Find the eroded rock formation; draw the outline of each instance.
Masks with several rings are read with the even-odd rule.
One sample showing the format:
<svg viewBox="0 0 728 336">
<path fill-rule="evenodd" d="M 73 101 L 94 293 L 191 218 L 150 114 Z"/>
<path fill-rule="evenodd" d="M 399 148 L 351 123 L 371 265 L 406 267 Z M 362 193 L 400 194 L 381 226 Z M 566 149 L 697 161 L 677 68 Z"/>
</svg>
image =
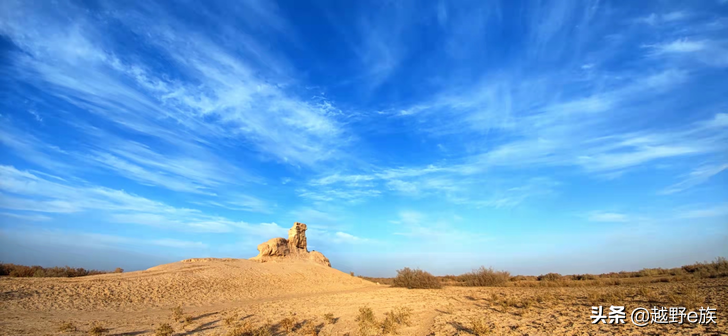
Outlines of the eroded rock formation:
<svg viewBox="0 0 728 336">
<path fill-rule="evenodd" d="M 296 222 L 291 228 L 288 233 L 288 239 L 282 238 L 274 238 L 257 246 L 259 254 L 251 259 L 256 261 L 263 262 L 284 259 L 294 259 L 307 260 L 331 267 L 330 261 L 321 253 L 316 251 L 309 252 L 307 248 L 307 241 L 305 233 L 307 229 L 306 224 Z"/>
</svg>

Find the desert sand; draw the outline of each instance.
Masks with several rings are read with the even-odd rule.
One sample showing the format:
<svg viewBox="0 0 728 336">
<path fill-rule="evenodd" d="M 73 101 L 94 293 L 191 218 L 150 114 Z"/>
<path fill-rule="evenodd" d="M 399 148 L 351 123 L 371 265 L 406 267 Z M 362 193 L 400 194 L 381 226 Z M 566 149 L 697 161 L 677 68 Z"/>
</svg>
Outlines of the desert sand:
<svg viewBox="0 0 728 336">
<path fill-rule="evenodd" d="M 393 307 L 407 307 L 412 309 L 412 324 L 399 329 L 402 335 L 439 335 L 472 334 L 471 324 L 474 319 L 482 319 L 492 330 L 492 334 L 531 335 L 570 334 L 586 335 L 611 334 L 686 334 L 727 333 L 725 310 L 728 294 L 728 282 L 724 279 L 706 279 L 693 284 L 718 310 L 718 324 L 707 327 L 696 325 L 654 325 L 641 328 L 628 324 L 620 326 L 590 324 L 591 309 L 587 299 L 589 292 L 624 291 L 627 305 L 648 305 L 639 296 L 637 287 L 529 288 L 505 287 L 472 288 L 460 287 L 426 290 L 394 288 L 370 282 L 322 265 L 307 261 L 282 261 L 262 263 L 241 259 L 201 259 L 158 266 L 143 271 L 72 278 L 0 278 L 0 335 L 85 335 L 95 322 L 108 329 L 108 335 L 152 335 L 161 323 L 170 323 L 178 335 L 225 335 L 230 328 L 223 320 L 232 316 L 237 321 L 248 321 L 256 326 L 271 322 L 274 334 L 287 334 L 277 324 L 293 312 L 298 322 L 313 321 L 322 325 L 321 334 L 338 335 L 357 334 L 356 316 L 360 307 L 369 306 L 380 320 Z M 179 305 L 192 320 L 187 326 L 172 320 L 170 309 Z M 681 283 L 654 283 L 647 286 L 656 293 L 673 293 Z M 58 329 L 63 321 L 71 322 L 79 329 L 75 332 L 60 333 Z M 323 318 L 326 313 L 332 313 L 336 320 L 334 324 L 325 324 Z M 521 307 L 524 301 L 534 302 L 528 307 Z M 511 300 L 510 306 L 503 306 L 503 300 Z"/>
<path fill-rule="evenodd" d="M 728 334 L 726 314 L 728 299 L 728 278 L 706 279 L 677 282 L 652 282 L 572 287 L 470 287 L 446 286 L 441 289 L 406 289 L 377 284 L 332 268 L 318 257 L 310 259 L 299 239 L 288 239 L 289 243 L 303 249 L 292 258 L 285 257 L 290 251 L 265 260 L 227 259 L 191 259 L 134 272 L 96 275 L 74 278 L 22 278 L 0 277 L 0 335 L 86 335 L 93 325 L 103 326 L 106 335 L 153 335 L 162 323 L 169 323 L 177 335 L 233 335 L 234 327 L 244 324 L 255 327 L 269 325 L 268 329 L 273 335 L 302 334 L 307 324 L 315 325 L 319 335 L 358 335 L 357 316 L 361 307 L 371 307 L 376 319 L 383 320 L 386 313 L 400 306 L 411 310 L 410 325 L 401 325 L 398 332 L 403 335 L 469 335 L 474 334 L 525 335 L 679 334 L 683 335 Z M 690 288 L 705 304 L 717 309 L 717 323 L 706 326 L 696 324 L 635 326 L 628 322 L 623 325 L 591 324 L 591 306 L 601 298 L 618 302 L 604 302 L 598 304 L 623 304 L 629 308 L 669 305 L 668 296 Z M 296 322 L 289 333 L 282 321 L 290 317 Z M 60 331 L 60 325 L 70 322 L 76 331 Z M 259 252 L 273 255 L 268 245 L 260 244 Z M 180 318 L 173 318 L 172 308 L 181 307 Z M 479 324 L 484 328 L 477 331 L 474 324 Z"/>
</svg>

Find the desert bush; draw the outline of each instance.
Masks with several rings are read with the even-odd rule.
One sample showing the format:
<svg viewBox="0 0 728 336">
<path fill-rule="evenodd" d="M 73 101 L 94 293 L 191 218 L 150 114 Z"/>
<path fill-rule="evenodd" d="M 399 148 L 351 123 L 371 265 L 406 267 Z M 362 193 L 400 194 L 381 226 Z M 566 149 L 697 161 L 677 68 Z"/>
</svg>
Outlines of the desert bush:
<svg viewBox="0 0 728 336">
<path fill-rule="evenodd" d="M 514 298 L 510 297 L 506 297 L 506 298 L 502 300 L 499 302 L 503 310 L 503 312 L 507 312 L 509 307 L 518 307 L 519 302 Z"/>
<path fill-rule="evenodd" d="M 175 307 L 171 309 L 172 315 L 172 319 L 175 321 L 180 321 L 182 318 L 184 314 L 182 307 L 178 305 L 178 306 Z"/>
<path fill-rule="evenodd" d="M 479 336 L 491 334 L 493 330 L 490 324 L 486 322 L 485 318 L 481 317 L 475 317 L 470 319 L 470 328 L 472 333 Z"/>
<path fill-rule="evenodd" d="M 117 267 L 116 269 L 115 267 L 114 273 L 122 273 L 125 271 L 121 268 Z"/>
<path fill-rule="evenodd" d="M 335 319 L 334 314 L 330 313 L 325 313 L 323 317 L 325 322 L 329 324 L 334 324 L 336 321 L 336 317 Z"/>
<path fill-rule="evenodd" d="M 537 277 L 535 276 L 531 276 L 517 275 L 515 276 L 511 276 L 509 280 L 512 281 L 533 281 L 537 280 Z"/>
<path fill-rule="evenodd" d="M 171 336 L 174 332 L 174 328 L 173 330 L 172 326 L 167 323 L 162 323 L 155 331 L 155 336 Z"/>
<path fill-rule="evenodd" d="M 671 305 L 676 306 L 684 307 L 688 309 L 691 309 L 699 307 L 705 303 L 705 297 L 701 295 L 695 287 L 688 286 L 684 286 L 675 291 L 668 294 L 667 299 Z"/>
<path fill-rule="evenodd" d="M 319 324 L 315 319 L 311 319 L 313 320 L 306 321 L 300 329 L 298 334 L 305 335 L 314 336 L 318 336 L 320 332 L 320 329 Z"/>
<path fill-rule="evenodd" d="M 267 321 L 265 324 L 253 330 L 252 335 L 255 336 L 272 336 L 273 334 L 271 328 L 272 330 L 271 322 Z"/>
<path fill-rule="evenodd" d="M 89 329 L 88 334 L 92 336 L 100 336 L 107 332 L 107 329 L 102 326 L 102 325 L 98 323 L 94 323 L 92 327 Z"/>
<path fill-rule="evenodd" d="M 297 319 L 293 313 L 290 313 L 289 316 L 281 320 L 279 323 L 282 329 L 289 333 L 294 329 L 297 323 Z"/>
<path fill-rule="evenodd" d="M 225 336 L 249 336 L 253 335 L 255 331 L 252 326 L 252 324 L 248 321 L 246 321 L 241 324 L 228 325 L 229 328 L 225 334 Z"/>
<path fill-rule="evenodd" d="M 539 275 L 537 278 L 538 281 L 556 281 L 561 279 L 562 277 L 560 274 L 556 273 L 548 273 L 544 275 Z"/>
<path fill-rule="evenodd" d="M 480 268 L 464 274 L 460 276 L 461 280 L 465 286 L 497 286 L 505 284 L 510 278 L 509 272 L 503 271 L 495 271 L 491 268 L 486 268 L 482 266 Z"/>
<path fill-rule="evenodd" d="M 377 321 L 373 311 L 373 310 L 367 306 L 359 308 L 359 314 L 356 319 L 358 323 L 358 335 L 362 336 L 375 335 L 379 334 L 379 324 Z"/>
<path fill-rule="evenodd" d="M 183 328 L 185 328 L 193 323 L 194 321 L 193 317 L 189 315 L 188 315 L 183 318 Z"/>
<path fill-rule="evenodd" d="M 577 275 L 572 275 L 571 278 L 573 280 L 580 281 L 589 280 L 593 280 L 597 279 L 597 276 L 590 274 L 575 274 Z"/>
<path fill-rule="evenodd" d="M 58 329 L 60 332 L 73 332 L 77 331 L 77 327 L 71 322 L 62 322 Z"/>
<path fill-rule="evenodd" d="M 53 267 L 45 268 L 37 265 L 33 266 L 18 265 L 9 263 L 11 264 L 0 264 L 0 275 L 7 275 L 13 277 L 76 277 L 108 273 L 108 272 L 96 270 L 87 270 L 83 268 L 74 268 L 66 266 L 64 267 Z"/>
<path fill-rule="evenodd" d="M 551 293 L 547 292 L 543 292 L 545 293 L 540 293 L 534 297 L 535 301 L 541 304 L 547 303 L 554 300 L 554 296 Z"/>
<path fill-rule="evenodd" d="M 398 334 L 398 330 L 401 325 L 409 326 L 412 310 L 407 307 L 395 307 L 392 311 L 385 313 L 385 318 L 382 324 L 382 332 L 385 334 Z"/>
<path fill-rule="evenodd" d="M 438 289 L 442 287 L 442 285 L 436 277 L 425 271 L 418 269 L 411 269 L 405 266 L 405 268 L 397 271 L 397 275 L 393 282 L 393 286 L 398 287 L 402 287 L 412 289 Z"/>
<path fill-rule="evenodd" d="M 223 319 L 224 324 L 229 327 L 232 326 L 234 326 L 236 321 L 237 321 L 237 315 L 235 314 L 232 315 L 227 317 Z"/>
<path fill-rule="evenodd" d="M 717 257 L 714 261 L 709 263 L 707 262 L 702 263 L 698 262 L 692 265 L 686 265 L 681 268 L 686 272 L 690 273 L 697 277 L 702 278 L 711 278 L 724 277 L 728 276 L 728 260 L 724 257 Z"/>
</svg>

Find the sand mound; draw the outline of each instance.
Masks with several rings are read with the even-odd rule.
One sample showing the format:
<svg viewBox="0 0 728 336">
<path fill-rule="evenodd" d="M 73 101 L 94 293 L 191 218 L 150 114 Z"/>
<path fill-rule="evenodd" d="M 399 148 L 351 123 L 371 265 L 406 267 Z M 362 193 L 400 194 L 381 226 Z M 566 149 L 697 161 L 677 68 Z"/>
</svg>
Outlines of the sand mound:
<svg viewBox="0 0 728 336">
<path fill-rule="evenodd" d="M 204 258 L 194 259 L 153 267 L 148 270 L 118 274 L 107 274 L 74 278 L 0 278 L 0 301 L 9 309 L 44 310 L 48 309 L 73 310 L 110 309 L 133 310 L 139 307 L 167 307 L 182 303 L 186 306 L 201 306 L 215 303 L 274 298 L 349 290 L 374 285 L 369 282 L 323 265 L 307 261 L 283 260 L 263 263 L 242 259 L 223 259 Z"/>
</svg>

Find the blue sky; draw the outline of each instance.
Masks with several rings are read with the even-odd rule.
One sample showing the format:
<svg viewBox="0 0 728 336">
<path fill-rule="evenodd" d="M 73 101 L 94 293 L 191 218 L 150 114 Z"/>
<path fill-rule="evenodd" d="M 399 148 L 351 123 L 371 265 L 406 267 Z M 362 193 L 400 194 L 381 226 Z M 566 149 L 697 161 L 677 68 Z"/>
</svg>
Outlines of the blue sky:
<svg viewBox="0 0 728 336">
<path fill-rule="evenodd" d="M 138 269 L 191 257 L 254 257 L 257 244 L 285 233 L 295 220 L 307 223 L 310 247 L 327 254 L 335 268 L 373 276 L 388 276 L 401 267 L 420 267 L 437 274 L 460 273 L 484 265 L 522 274 L 600 272 L 676 266 L 728 254 L 728 1 L 457 1 L 283 1 L 68 2 L 0 1 L 0 251 L 4 262 Z"/>
</svg>

